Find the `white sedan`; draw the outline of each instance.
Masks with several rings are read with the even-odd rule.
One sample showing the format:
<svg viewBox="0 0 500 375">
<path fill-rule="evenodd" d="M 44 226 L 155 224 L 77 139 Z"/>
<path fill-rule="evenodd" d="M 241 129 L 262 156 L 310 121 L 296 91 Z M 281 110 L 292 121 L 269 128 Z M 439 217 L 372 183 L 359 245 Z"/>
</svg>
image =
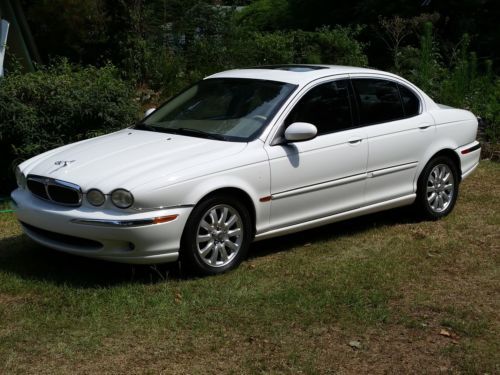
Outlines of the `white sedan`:
<svg viewBox="0 0 500 375">
<path fill-rule="evenodd" d="M 450 213 L 456 203 L 460 181 L 477 168 L 481 147 L 476 140 L 477 118 L 470 112 L 437 104 L 416 86 L 396 75 L 376 70 L 339 66 L 285 65 L 226 71 L 206 78 L 190 87 L 158 108 L 134 126 L 114 133 L 64 146 L 39 155 L 20 164 L 16 171 L 18 187 L 12 194 L 17 216 L 25 233 L 34 240 L 48 247 L 78 255 L 121 262 L 142 264 L 181 261 L 200 274 L 217 274 L 236 267 L 245 257 L 252 241 L 286 234 L 386 209 L 415 204 L 428 219 L 437 219 Z"/>
</svg>

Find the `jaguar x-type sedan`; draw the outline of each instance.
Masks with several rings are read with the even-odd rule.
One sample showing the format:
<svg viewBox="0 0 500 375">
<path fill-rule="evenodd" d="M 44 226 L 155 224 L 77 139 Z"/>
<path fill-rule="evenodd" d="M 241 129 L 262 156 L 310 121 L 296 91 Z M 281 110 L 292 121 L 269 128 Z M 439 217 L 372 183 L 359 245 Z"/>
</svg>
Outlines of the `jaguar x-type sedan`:
<svg viewBox="0 0 500 375">
<path fill-rule="evenodd" d="M 12 194 L 17 217 L 27 235 L 43 245 L 73 254 L 127 263 L 158 263 L 182 260 L 182 264 L 201 274 L 217 274 L 236 267 L 244 258 L 252 241 L 278 236 L 378 211 L 414 203 L 428 219 L 437 219 L 450 213 L 457 199 L 460 182 L 477 167 L 480 155 L 480 146 L 476 139 L 478 119 L 470 112 L 437 104 L 415 85 L 396 75 L 376 70 L 339 66 L 286 65 L 226 71 L 207 77 L 168 101 L 134 126 L 106 135 L 64 146 L 42 154 L 20 164 L 16 172 L 18 187 Z"/>
</svg>

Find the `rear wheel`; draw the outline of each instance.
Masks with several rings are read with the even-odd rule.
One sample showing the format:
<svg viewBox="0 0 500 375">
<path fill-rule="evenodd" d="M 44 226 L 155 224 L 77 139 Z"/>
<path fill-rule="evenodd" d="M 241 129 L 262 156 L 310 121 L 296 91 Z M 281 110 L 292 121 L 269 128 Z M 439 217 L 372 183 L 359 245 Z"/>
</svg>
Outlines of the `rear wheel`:
<svg viewBox="0 0 500 375">
<path fill-rule="evenodd" d="M 458 168 L 452 159 L 446 156 L 439 156 L 432 159 L 426 166 L 422 172 L 418 182 L 417 197 L 416 203 L 420 211 L 426 218 L 435 220 L 445 216 L 452 211 L 456 202 L 458 195 L 459 187 Z"/>
<path fill-rule="evenodd" d="M 238 266 L 246 255 L 252 239 L 252 232 L 251 217 L 246 206 L 235 198 L 230 196 L 215 195 L 206 199 L 196 206 L 187 222 L 182 241 L 181 259 L 190 271 L 205 275 L 211 275 L 223 273 Z"/>
</svg>

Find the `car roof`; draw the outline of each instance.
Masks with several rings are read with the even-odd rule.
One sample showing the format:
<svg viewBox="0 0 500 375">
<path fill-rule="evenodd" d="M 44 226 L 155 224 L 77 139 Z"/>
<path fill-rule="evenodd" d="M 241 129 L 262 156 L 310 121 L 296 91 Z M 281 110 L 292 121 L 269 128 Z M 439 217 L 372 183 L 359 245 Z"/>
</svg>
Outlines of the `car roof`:
<svg viewBox="0 0 500 375">
<path fill-rule="evenodd" d="M 225 71 L 206 77 L 206 79 L 219 78 L 236 78 L 257 79 L 284 82 L 299 85 L 303 85 L 317 79 L 334 75 L 362 73 L 390 75 L 389 76 L 398 77 L 390 73 L 372 69 L 348 66 L 334 65 L 325 65 L 319 64 L 315 65 L 301 64 L 303 65 L 293 64 L 288 65 L 271 65 L 231 70 Z"/>
</svg>

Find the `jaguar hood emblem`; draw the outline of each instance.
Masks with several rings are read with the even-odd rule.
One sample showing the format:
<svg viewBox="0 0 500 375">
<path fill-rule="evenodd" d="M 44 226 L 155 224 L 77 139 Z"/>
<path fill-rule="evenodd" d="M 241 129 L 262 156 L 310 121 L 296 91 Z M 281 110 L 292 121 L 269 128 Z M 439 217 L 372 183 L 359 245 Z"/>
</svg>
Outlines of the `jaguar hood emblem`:
<svg viewBox="0 0 500 375">
<path fill-rule="evenodd" d="M 59 167 L 50 172 L 51 173 L 53 173 L 69 165 L 70 164 L 74 163 L 77 160 L 61 160 L 53 162 L 55 163 L 53 164 Z"/>
</svg>

